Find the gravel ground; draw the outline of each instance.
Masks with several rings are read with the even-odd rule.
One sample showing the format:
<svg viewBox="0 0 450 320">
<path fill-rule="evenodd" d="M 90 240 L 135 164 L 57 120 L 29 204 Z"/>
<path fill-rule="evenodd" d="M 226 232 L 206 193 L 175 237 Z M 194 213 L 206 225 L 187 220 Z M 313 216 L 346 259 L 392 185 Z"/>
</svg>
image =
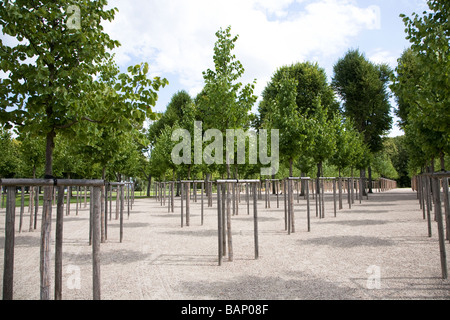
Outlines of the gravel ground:
<svg viewBox="0 0 450 320">
<path fill-rule="evenodd" d="M 307 232 L 305 200 L 295 201 L 295 216 L 296 232 L 288 235 L 284 228 L 284 211 L 280 196 L 280 208 L 276 209 L 276 197 L 272 196 L 271 209 L 265 209 L 264 201 L 258 201 L 259 225 L 259 260 L 254 260 L 253 218 L 247 214 L 245 200 L 241 202 L 238 215 L 232 217 L 234 261 L 230 262 L 227 255 L 219 268 L 217 261 L 217 213 L 215 207 L 206 209 L 204 225 L 200 224 L 200 202 L 191 204 L 191 226 L 180 228 L 180 201 L 176 200 L 175 213 L 170 213 L 154 199 L 140 199 L 136 201 L 129 218 L 125 215 L 123 243 L 119 243 L 119 223 L 114 219 L 109 223 L 107 243 L 101 245 L 101 283 L 102 299 L 109 300 L 129 299 L 138 300 L 306 300 L 325 299 L 329 300 L 416 299 L 450 299 L 450 281 L 441 279 L 436 223 L 433 221 L 433 236 L 428 238 L 427 223 L 423 219 L 415 193 L 405 188 L 383 193 L 376 193 L 360 204 L 357 199 L 350 211 L 346 202 L 334 218 L 331 195 L 327 195 L 325 219 L 316 218 L 314 205 L 311 210 L 311 232 Z M 84 209 L 77 215 L 64 216 L 63 299 L 79 300 L 92 299 L 91 249 L 88 245 L 89 210 Z M 14 288 L 14 299 L 23 300 L 39 299 L 39 243 L 40 231 L 16 233 Z M 5 210 L 0 210 L 0 255 L 3 257 Z M 28 226 L 27 213 L 23 225 Z M 0 261 L 0 269 L 3 270 L 3 258 Z"/>
</svg>

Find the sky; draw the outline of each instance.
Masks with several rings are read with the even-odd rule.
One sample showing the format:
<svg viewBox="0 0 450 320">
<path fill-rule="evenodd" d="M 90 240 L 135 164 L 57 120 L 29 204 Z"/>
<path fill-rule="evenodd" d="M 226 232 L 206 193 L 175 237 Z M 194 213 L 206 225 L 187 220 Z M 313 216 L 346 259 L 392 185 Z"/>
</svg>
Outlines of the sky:
<svg viewBox="0 0 450 320">
<path fill-rule="evenodd" d="M 399 15 L 403 13 L 410 17 L 413 12 L 421 13 L 428 8 L 425 0 L 222 0 L 110 0 L 108 6 L 119 10 L 113 22 L 104 23 L 105 31 L 114 39 L 121 43 L 121 47 L 114 51 L 118 65 L 124 72 L 128 66 L 144 62 L 149 62 L 151 75 L 168 78 L 170 84 L 159 92 L 155 111 L 164 112 L 172 96 L 180 90 L 185 90 L 194 98 L 204 86 L 202 72 L 213 68 L 213 50 L 217 31 L 231 25 L 231 33 L 239 36 L 234 52 L 245 68 L 245 75 L 239 80 L 244 84 L 258 81 L 254 93 L 259 97 L 273 74 L 281 66 L 304 61 L 316 62 L 325 70 L 330 81 L 333 75 L 333 66 L 350 49 L 359 49 L 370 60 L 376 63 L 386 63 L 395 68 L 397 60 L 409 44 L 405 38 L 404 25 Z M 395 125 L 389 136 L 402 135 Z M 252 112 L 258 111 L 256 103 Z M 391 99 L 394 108 L 395 100 Z"/>
</svg>

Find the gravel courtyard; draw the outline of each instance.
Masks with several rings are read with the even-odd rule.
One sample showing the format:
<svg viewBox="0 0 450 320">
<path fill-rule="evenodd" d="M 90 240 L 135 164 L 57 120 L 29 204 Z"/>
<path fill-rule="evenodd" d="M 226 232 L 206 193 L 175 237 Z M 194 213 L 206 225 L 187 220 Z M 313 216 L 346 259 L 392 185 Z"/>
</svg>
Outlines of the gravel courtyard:
<svg viewBox="0 0 450 320">
<path fill-rule="evenodd" d="M 119 221 L 109 221 L 107 242 L 101 245 L 101 293 L 104 300 L 132 299 L 137 300 L 258 300 L 349 299 L 353 300 L 390 299 L 450 299 L 450 281 L 441 279 L 437 225 L 433 222 L 433 236 L 428 238 L 427 227 L 414 192 L 409 189 L 398 189 L 385 193 L 375 193 L 360 204 L 357 199 L 350 210 L 344 200 L 344 208 L 334 217 L 331 195 L 326 195 L 326 212 L 324 220 L 316 217 L 314 201 L 311 202 L 311 232 L 307 232 L 306 200 L 294 201 L 296 232 L 288 235 L 284 228 L 284 209 L 281 196 L 279 210 L 273 195 L 270 209 L 265 209 L 264 200 L 258 202 L 259 230 L 259 260 L 254 260 L 253 215 L 248 216 L 245 198 L 241 199 L 238 215 L 232 217 L 234 262 L 229 262 L 227 255 L 219 268 L 217 260 L 217 213 L 215 201 L 213 208 L 205 208 L 204 225 L 200 223 L 200 201 L 191 204 L 191 226 L 180 228 L 180 200 L 176 198 L 175 213 L 170 213 L 154 199 L 136 199 L 129 220 L 125 213 L 123 243 L 119 243 Z M 83 300 L 92 298 L 91 248 L 88 244 L 89 234 L 89 210 L 83 208 L 77 217 L 73 209 L 71 216 L 64 216 L 63 299 Z M 18 233 L 18 213 L 17 209 L 15 248 L 14 299 L 21 300 L 39 299 L 39 245 L 40 231 Z M 0 270 L 3 270 L 5 209 L 0 211 Z M 25 210 L 24 225 L 28 225 L 27 209 Z M 55 223 L 52 227 L 54 241 Z"/>
</svg>

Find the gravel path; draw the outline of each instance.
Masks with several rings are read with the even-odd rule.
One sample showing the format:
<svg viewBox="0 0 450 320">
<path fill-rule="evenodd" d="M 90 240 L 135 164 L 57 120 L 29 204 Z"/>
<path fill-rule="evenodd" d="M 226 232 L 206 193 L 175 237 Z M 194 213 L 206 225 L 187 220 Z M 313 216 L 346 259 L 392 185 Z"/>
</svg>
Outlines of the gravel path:
<svg viewBox="0 0 450 320">
<path fill-rule="evenodd" d="M 119 244 L 119 226 L 116 220 L 111 221 L 108 230 L 108 241 L 101 246 L 102 299 L 164 300 L 185 299 L 241 300 L 320 299 L 450 299 L 450 281 L 441 279 L 436 223 L 433 221 L 433 237 L 428 239 L 427 228 L 414 193 L 408 189 L 399 189 L 384 193 L 376 193 L 360 204 L 357 200 L 350 211 L 347 205 L 334 216 L 331 195 L 327 195 L 325 220 L 315 217 L 315 206 L 311 211 L 311 232 L 307 232 L 305 200 L 295 201 L 296 232 L 290 235 L 284 230 L 284 211 L 280 197 L 280 208 L 276 209 L 276 199 L 272 198 L 271 209 L 264 209 L 264 201 L 259 201 L 259 259 L 254 261 L 253 232 L 253 217 L 246 215 L 246 200 L 242 197 L 239 215 L 232 217 L 234 261 L 230 263 L 225 256 L 222 267 L 217 265 L 217 215 L 215 207 L 205 210 L 205 224 L 200 226 L 200 202 L 191 204 L 191 227 L 180 228 L 180 202 L 176 200 L 175 213 L 170 213 L 153 199 L 137 199 L 129 220 L 125 215 L 124 242 Z M 78 216 L 73 215 L 64 217 L 63 299 L 92 299 L 91 249 L 88 245 L 89 211 L 83 208 Z M 39 299 L 39 230 L 32 232 L 16 233 L 14 299 Z M 0 210 L 0 270 L 3 270 L 4 234 L 5 212 Z M 28 225 L 27 214 L 23 225 Z"/>
</svg>

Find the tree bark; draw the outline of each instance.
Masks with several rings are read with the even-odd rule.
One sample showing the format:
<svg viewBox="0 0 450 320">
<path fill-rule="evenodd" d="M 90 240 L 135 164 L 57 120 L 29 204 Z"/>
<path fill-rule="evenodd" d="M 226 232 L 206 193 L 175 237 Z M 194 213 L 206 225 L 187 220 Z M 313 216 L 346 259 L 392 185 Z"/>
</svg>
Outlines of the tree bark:
<svg viewBox="0 0 450 320">
<path fill-rule="evenodd" d="M 51 202 L 52 200 L 53 187 L 48 186 L 44 188 L 44 201 L 42 213 L 41 238 L 40 249 L 40 296 L 41 300 L 50 300 L 50 292 L 51 274 L 50 270 L 51 254 L 51 230 L 52 208 Z M 45 174 L 46 178 L 51 178 L 53 173 L 52 167 L 53 163 L 54 140 L 56 136 L 56 132 L 53 128 L 47 135 L 46 140 L 46 151 Z"/>
</svg>

